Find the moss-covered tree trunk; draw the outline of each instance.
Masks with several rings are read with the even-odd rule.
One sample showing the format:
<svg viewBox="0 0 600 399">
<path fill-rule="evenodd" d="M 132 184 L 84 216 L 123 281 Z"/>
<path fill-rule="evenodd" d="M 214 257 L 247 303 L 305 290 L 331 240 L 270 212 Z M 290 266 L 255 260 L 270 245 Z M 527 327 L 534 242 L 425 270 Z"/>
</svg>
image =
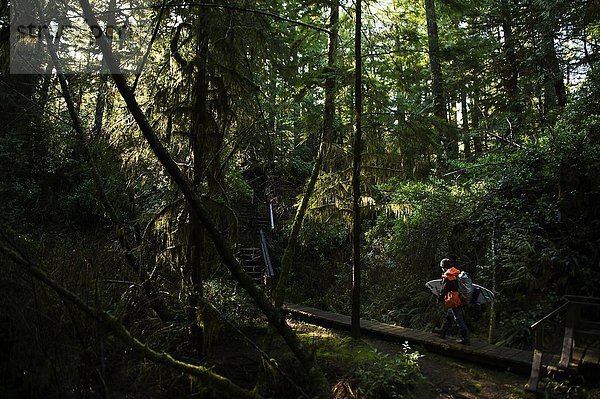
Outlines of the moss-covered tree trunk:
<svg viewBox="0 0 600 399">
<path fill-rule="evenodd" d="M 194 69 L 192 92 L 192 107 L 190 117 L 191 122 L 190 137 L 190 142 L 192 150 L 192 157 L 193 173 L 192 180 L 195 192 L 199 195 L 205 175 L 204 170 L 208 153 L 205 142 L 208 128 L 208 120 L 207 99 L 208 95 L 207 64 L 209 41 L 201 26 L 202 22 L 200 17 L 196 29 L 196 57 L 193 63 Z M 188 300 L 188 316 L 190 323 L 191 337 L 196 340 L 195 345 L 200 353 L 205 353 L 211 340 L 208 332 L 212 330 L 210 317 L 205 317 L 202 310 L 203 286 L 205 267 L 202 257 L 203 249 L 203 228 L 201 222 L 190 210 L 187 244 L 186 268 L 190 292 Z"/>
</svg>

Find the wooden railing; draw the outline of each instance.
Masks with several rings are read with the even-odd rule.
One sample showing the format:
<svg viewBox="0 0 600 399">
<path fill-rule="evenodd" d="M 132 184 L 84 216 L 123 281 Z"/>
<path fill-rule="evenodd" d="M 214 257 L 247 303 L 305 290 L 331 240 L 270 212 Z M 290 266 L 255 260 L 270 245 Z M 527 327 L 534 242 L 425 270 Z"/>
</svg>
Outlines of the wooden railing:
<svg viewBox="0 0 600 399">
<path fill-rule="evenodd" d="M 566 370 L 572 367 L 572 361 L 576 360 L 576 367 L 585 361 L 586 357 L 597 356 L 597 351 L 587 349 L 590 347 L 589 342 L 600 343 L 600 319 L 597 314 L 600 310 L 600 298 L 577 296 L 565 296 L 566 303 L 533 324 L 531 328 L 535 334 L 535 339 L 531 373 L 530 379 L 525 386 L 526 391 L 537 391 L 543 366 L 544 348 L 544 327 L 549 320 L 554 320 L 557 315 L 565 313 L 565 326 L 560 359 L 557 365 L 558 369 Z M 588 342 L 588 346 L 582 349 L 574 359 L 574 351 L 576 347 L 576 337 Z M 586 314 L 581 313 L 583 309 L 588 310 Z"/>
<path fill-rule="evenodd" d="M 263 228 L 259 230 L 261 246 L 263 257 L 265 264 L 265 272 L 267 279 L 271 279 L 275 277 L 275 271 L 273 267 L 266 237 Z"/>
</svg>

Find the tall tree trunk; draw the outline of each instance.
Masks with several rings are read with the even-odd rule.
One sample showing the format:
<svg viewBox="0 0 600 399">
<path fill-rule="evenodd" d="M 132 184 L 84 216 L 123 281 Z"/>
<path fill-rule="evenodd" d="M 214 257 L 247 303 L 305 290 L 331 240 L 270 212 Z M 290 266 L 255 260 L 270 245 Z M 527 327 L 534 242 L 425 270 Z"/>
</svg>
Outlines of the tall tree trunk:
<svg viewBox="0 0 600 399">
<path fill-rule="evenodd" d="M 515 47 L 516 44 L 513 32 L 513 16 L 511 11 L 512 9 L 510 0 L 505 0 L 501 11 L 502 17 L 502 26 L 504 37 L 504 46 L 506 57 L 506 66 L 504 76 L 504 86 L 509 102 L 509 108 L 517 103 L 518 95 L 518 70 Z"/>
<path fill-rule="evenodd" d="M 334 138 L 334 125 L 336 97 L 336 78 L 337 70 L 336 66 L 337 58 L 337 50 L 339 38 L 338 34 L 339 28 L 339 0 L 331 0 L 331 7 L 329 29 L 328 59 L 326 71 L 324 109 L 323 132 L 323 141 L 328 144 L 332 142 Z"/>
<path fill-rule="evenodd" d="M 451 153 L 447 126 L 445 126 L 447 121 L 446 104 L 444 97 L 443 77 L 440 60 L 439 41 L 436 11 L 435 8 L 435 0 L 425 0 L 425 7 L 427 27 L 429 61 L 430 65 L 431 82 L 431 89 L 433 100 L 433 114 L 438 120 L 438 129 L 440 132 L 440 136 L 442 147 L 442 152 L 440 157 L 443 165 Z"/>
<path fill-rule="evenodd" d="M 49 99 L 49 90 L 54 76 L 52 73 L 54 66 L 54 62 L 49 62 L 46 67 L 44 75 L 42 78 L 42 84 L 40 90 L 39 102 L 42 110 L 44 110 Z M 57 33 L 54 39 L 54 47 L 57 48 L 59 46 L 62 33 L 62 26 L 59 26 L 59 29 L 57 29 Z"/>
<path fill-rule="evenodd" d="M 103 120 L 106 102 L 106 98 L 107 84 L 108 75 L 102 74 L 100 77 L 96 99 L 96 104 L 94 116 L 94 124 L 92 130 L 92 136 L 98 136 L 102 134 L 103 124 Z"/>
<path fill-rule="evenodd" d="M 564 80 L 564 76 L 562 72 L 554 41 L 557 30 L 557 22 L 556 11 L 551 3 L 544 6 L 549 8 L 540 10 L 542 20 L 538 27 L 541 38 L 542 54 L 542 61 L 544 77 L 544 113 L 546 114 L 551 110 L 556 108 L 565 106 L 567 103 L 567 95 Z"/>
<path fill-rule="evenodd" d="M 492 287 L 492 291 L 496 292 L 497 287 L 496 280 L 496 236 L 495 238 L 496 230 L 496 224 L 495 221 L 492 228 L 491 247 L 491 255 Z M 488 335 L 487 339 L 490 344 L 494 341 L 496 320 L 496 316 L 495 301 L 490 302 L 489 314 L 489 318 Z"/>
<path fill-rule="evenodd" d="M 544 69 L 545 97 L 545 111 L 546 113 L 552 109 L 559 107 L 564 107 L 567 103 L 567 95 L 564 80 L 564 76 L 560 68 L 558 56 L 554 44 L 553 35 L 548 34 L 544 39 L 544 51 L 546 55 L 544 59 L 545 64 Z"/>
<path fill-rule="evenodd" d="M 361 187 L 361 179 L 360 175 L 361 169 L 362 143 L 362 114 L 363 110 L 362 99 L 362 54 L 361 43 L 362 17 L 361 0 L 356 0 L 355 46 L 355 102 L 354 106 L 355 112 L 355 129 L 353 149 L 353 171 L 352 175 L 353 209 L 353 275 L 352 296 L 351 305 L 352 309 L 351 320 L 351 336 L 355 339 L 360 339 L 361 294 L 361 216 L 360 209 Z"/>
<path fill-rule="evenodd" d="M 208 90 L 207 73 L 208 40 L 201 27 L 197 27 L 196 40 L 196 54 L 194 82 L 192 88 L 192 105 L 190 137 L 192 150 L 193 164 L 192 180 L 195 192 L 200 196 L 200 189 L 205 176 L 206 159 L 208 154 L 203 150 L 207 146 L 206 139 L 208 126 L 207 103 Z M 210 317 L 205 319 L 202 309 L 204 267 L 202 258 L 203 230 L 200 220 L 190 210 L 190 217 L 187 247 L 187 271 L 191 291 L 188 300 L 188 316 L 190 324 L 191 337 L 200 353 L 206 353 L 211 340 L 211 336 L 209 332 L 214 330 L 207 325 L 211 323 Z"/>
<path fill-rule="evenodd" d="M 456 99 L 449 95 L 447 97 L 447 109 L 446 114 L 448 118 L 448 159 L 457 159 L 459 152 L 458 118 L 456 106 Z"/>
<path fill-rule="evenodd" d="M 100 75 L 98 88 L 94 118 L 94 124 L 92 130 L 92 134 L 95 136 L 102 134 L 103 125 L 103 121 L 106 99 L 106 95 L 108 76 L 108 70 L 104 61 L 102 63 L 102 70 Z M 110 0 L 109 2 L 107 26 L 112 27 L 116 27 L 116 0 Z M 112 46 L 112 39 L 116 33 L 113 28 L 108 28 L 112 31 L 107 32 L 107 40 Z"/>
</svg>

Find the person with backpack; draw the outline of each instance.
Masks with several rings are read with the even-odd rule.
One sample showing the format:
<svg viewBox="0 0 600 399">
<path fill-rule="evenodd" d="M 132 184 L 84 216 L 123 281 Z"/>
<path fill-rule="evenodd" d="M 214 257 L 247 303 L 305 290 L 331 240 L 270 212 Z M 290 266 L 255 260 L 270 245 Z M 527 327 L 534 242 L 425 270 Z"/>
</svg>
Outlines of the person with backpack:
<svg viewBox="0 0 600 399">
<path fill-rule="evenodd" d="M 445 338 L 447 332 L 452 324 L 456 324 L 460 331 L 462 338 L 456 342 L 467 345 L 470 343 L 469 336 L 469 332 L 465 320 L 465 314 L 463 306 L 468 303 L 468 297 L 460 293 L 461 288 L 459 280 L 460 276 L 467 276 L 464 273 L 461 275 L 461 271 L 452 265 L 450 260 L 446 258 L 441 260 L 440 265 L 442 272 L 442 289 L 438 297 L 439 302 L 444 302 L 444 305 L 447 310 L 446 319 L 441 328 L 435 328 L 433 332 L 439 334 L 441 338 Z"/>
</svg>

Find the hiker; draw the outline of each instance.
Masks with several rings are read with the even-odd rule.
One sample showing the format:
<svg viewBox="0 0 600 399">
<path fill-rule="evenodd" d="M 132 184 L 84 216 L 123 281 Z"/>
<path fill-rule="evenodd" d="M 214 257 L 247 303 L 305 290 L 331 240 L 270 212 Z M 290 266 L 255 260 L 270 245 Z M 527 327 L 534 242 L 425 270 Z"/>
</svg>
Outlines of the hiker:
<svg viewBox="0 0 600 399">
<path fill-rule="evenodd" d="M 446 333 L 453 323 L 457 325 L 460 331 L 462 338 L 456 342 L 466 345 L 470 343 L 469 336 L 469 331 L 465 322 L 465 314 L 463 306 L 464 304 L 459 294 L 459 286 L 458 277 L 461 271 L 453 267 L 450 260 L 446 258 L 441 260 L 440 265 L 442 272 L 442 289 L 438 299 L 439 302 L 444 302 L 444 305 L 447 309 L 446 319 L 441 328 L 435 328 L 433 332 L 439 334 L 441 338 L 445 338 Z"/>
</svg>

